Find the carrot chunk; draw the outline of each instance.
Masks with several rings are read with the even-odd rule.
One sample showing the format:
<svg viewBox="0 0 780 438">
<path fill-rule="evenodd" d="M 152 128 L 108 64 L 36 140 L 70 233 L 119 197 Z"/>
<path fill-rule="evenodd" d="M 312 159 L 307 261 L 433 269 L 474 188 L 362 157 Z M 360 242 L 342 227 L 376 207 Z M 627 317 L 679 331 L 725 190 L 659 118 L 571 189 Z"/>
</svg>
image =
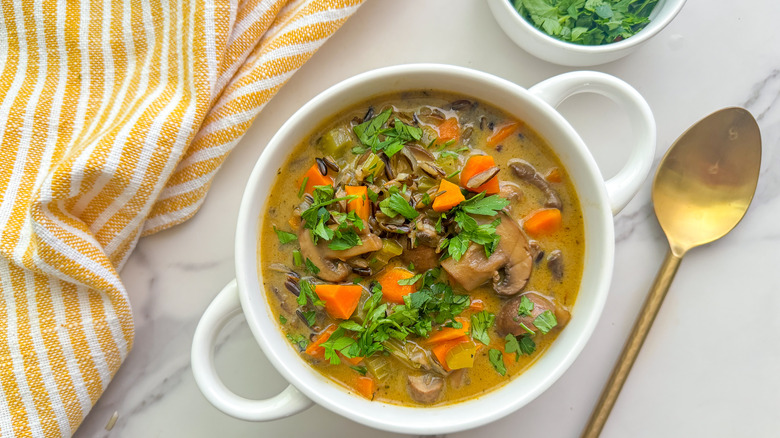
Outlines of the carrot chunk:
<svg viewBox="0 0 780 438">
<path fill-rule="evenodd" d="M 370 204 L 368 201 L 367 187 L 363 186 L 345 186 L 345 191 L 348 196 L 354 195 L 359 197 L 348 202 L 347 207 L 348 212 L 355 211 L 358 217 L 362 219 L 364 222 L 368 222 L 370 213 Z"/>
<path fill-rule="evenodd" d="M 415 284 L 407 285 L 402 285 L 398 283 L 401 280 L 408 280 L 416 275 L 405 268 L 396 267 L 384 272 L 378 280 L 382 288 L 383 298 L 387 301 L 398 304 L 404 304 L 403 296 L 416 292 L 417 288 Z"/>
<path fill-rule="evenodd" d="M 469 311 L 470 310 L 474 312 L 479 312 L 485 309 L 485 305 L 483 301 L 479 299 L 474 299 L 473 301 L 472 299 L 469 307 Z"/>
<path fill-rule="evenodd" d="M 545 177 L 546 180 L 550 182 L 556 183 L 560 183 L 562 181 L 562 177 L 560 173 L 560 171 L 558 167 L 552 167 L 548 172 Z"/>
<path fill-rule="evenodd" d="M 447 119 L 438 126 L 438 132 L 439 136 L 435 144 L 442 144 L 452 140 L 458 141 L 460 137 L 460 127 L 457 119 L 453 117 Z"/>
<path fill-rule="evenodd" d="M 446 357 L 449 352 L 458 345 L 465 342 L 469 342 L 470 338 L 464 335 L 447 341 L 439 343 L 432 347 L 431 351 L 445 370 L 447 371 L 451 371 L 447 364 Z"/>
<path fill-rule="evenodd" d="M 325 348 L 321 347 L 320 345 L 327 341 L 332 334 L 337 329 L 336 325 L 330 325 L 319 335 L 317 339 L 306 348 L 305 353 L 313 357 L 320 359 L 324 359 Z"/>
<path fill-rule="evenodd" d="M 316 163 L 314 163 L 299 181 L 298 184 L 299 188 L 305 182 L 305 186 L 304 191 L 309 194 L 313 193 L 314 187 L 321 185 L 333 185 L 333 179 L 328 175 L 322 175 L 319 170 Z"/>
<path fill-rule="evenodd" d="M 355 388 L 358 392 L 369 400 L 373 400 L 374 395 L 377 389 L 377 385 L 375 380 L 371 377 L 367 376 L 359 376 L 355 384 Z"/>
<path fill-rule="evenodd" d="M 495 162 L 492 156 L 486 155 L 476 155 L 470 157 L 466 163 L 460 174 L 460 185 L 470 191 L 478 193 L 484 191 L 489 195 L 499 193 L 499 183 L 498 176 L 495 176 L 480 186 L 475 189 L 470 189 L 466 187 L 467 182 L 475 175 L 488 169 L 495 166 Z"/>
<path fill-rule="evenodd" d="M 451 340 L 465 336 L 469 332 L 470 326 L 470 322 L 468 319 L 456 316 L 455 321 L 462 323 L 462 328 L 445 327 L 438 331 L 434 331 L 425 341 L 426 344 L 436 344 L 451 341 Z"/>
<path fill-rule="evenodd" d="M 520 125 L 520 122 L 516 121 L 513 121 L 502 125 L 496 128 L 493 132 L 486 140 L 488 146 L 494 147 L 515 132 Z"/>
<path fill-rule="evenodd" d="M 438 192 L 444 192 L 436 197 L 433 202 L 432 205 L 433 210 L 437 212 L 442 212 L 447 211 L 463 202 L 465 199 L 460 189 L 457 185 L 445 180 L 441 180 Z"/>
<path fill-rule="evenodd" d="M 315 286 L 315 292 L 321 300 L 325 301 L 325 309 L 332 318 L 347 320 L 355 310 L 357 306 L 363 291 L 362 286 L 357 285 L 320 284 Z"/>
<path fill-rule="evenodd" d="M 536 236 L 547 235 L 555 232 L 561 227 L 562 221 L 561 210 L 554 208 L 545 208 L 533 212 L 526 217 L 523 224 L 526 231 L 529 235 Z"/>
</svg>

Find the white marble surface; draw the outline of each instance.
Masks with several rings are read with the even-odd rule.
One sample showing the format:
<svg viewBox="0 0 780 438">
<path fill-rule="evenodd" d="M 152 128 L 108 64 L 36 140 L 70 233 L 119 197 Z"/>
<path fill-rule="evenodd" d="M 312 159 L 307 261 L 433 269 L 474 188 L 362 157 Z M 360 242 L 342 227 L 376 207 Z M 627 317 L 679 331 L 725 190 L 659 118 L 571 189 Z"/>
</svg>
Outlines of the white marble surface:
<svg viewBox="0 0 780 438">
<path fill-rule="evenodd" d="M 780 3 L 770 0 L 739 2 L 723 0 L 689 0 L 677 19 L 658 36 L 627 58 L 595 68 L 626 80 L 643 94 L 653 109 L 658 124 L 657 160 L 686 127 L 710 112 L 725 106 L 746 106 L 757 118 L 762 130 L 764 153 L 758 192 L 748 214 L 736 230 L 717 243 L 693 251 L 685 258 L 651 333 L 603 433 L 603 437 L 771 437 L 780 435 L 780 277 L 778 269 L 780 258 L 780 145 Z M 248 423 L 231 418 L 214 409 L 198 392 L 189 367 L 190 344 L 197 320 L 212 298 L 233 276 L 233 236 L 240 196 L 254 162 L 275 130 L 303 103 L 332 84 L 368 69 L 407 62 L 440 62 L 480 69 L 527 86 L 570 69 L 542 62 L 520 50 L 498 28 L 484 3 L 477 0 L 369 0 L 268 105 L 221 170 L 201 211 L 190 222 L 142 240 L 122 272 L 136 315 L 136 340 L 134 350 L 75 437 L 247 437 L 252 436 L 387 437 L 396 435 L 364 427 L 316 406 L 292 418 L 268 423 Z M 639 194 L 616 220 L 617 258 L 610 294 L 602 319 L 581 356 L 552 388 L 517 413 L 479 429 L 453 435 L 463 437 L 500 436 L 575 437 L 583 427 L 667 248 L 649 202 L 650 177 Z M 566 102 L 561 109 L 590 144 L 605 176 L 619 168 L 632 135 L 616 107 L 606 100 L 582 96 Z M 273 394 L 286 385 L 261 354 L 245 323 L 235 323 L 217 355 L 218 366 L 229 387 L 252 397 Z M 110 433 L 103 428 L 115 410 L 120 416 Z"/>
</svg>

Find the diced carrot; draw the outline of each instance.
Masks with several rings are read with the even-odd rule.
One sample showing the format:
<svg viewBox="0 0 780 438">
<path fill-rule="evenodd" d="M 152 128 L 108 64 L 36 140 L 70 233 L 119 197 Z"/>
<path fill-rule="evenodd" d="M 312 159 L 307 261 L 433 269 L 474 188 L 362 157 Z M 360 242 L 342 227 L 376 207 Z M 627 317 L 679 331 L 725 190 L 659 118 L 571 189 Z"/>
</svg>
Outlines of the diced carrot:
<svg viewBox="0 0 780 438">
<path fill-rule="evenodd" d="M 301 222 L 301 217 L 296 215 L 293 215 L 289 220 L 288 222 L 291 227 L 293 230 L 297 230 L 300 228 Z"/>
<path fill-rule="evenodd" d="M 442 144 L 452 140 L 458 141 L 460 137 L 460 127 L 457 119 L 453 117 L 447 119 L 438 126 L 438 133 L 439 135 L 436 144 Z"/>
<path fill-rule="evenodd" d="M 470 339 L 469 337 L 464 335 L 464 336 L 454 338 L 447 341 L 439 343 L 432 347 L 431 351 L 445 370 L 450 372 L 450 369 L 447 365 L 446 359 L 447 353 L 459 344 L 464 342 L 468 342 Z"/>
<path fill-rule="evenodd" d="M 467 182 L 475 175 L 488 169 L 495 166 L 495 162 L 492 156 L 486 155 L 476 155 L 470 157 L 463 168 L 460 174 L 460 185 L 470 191 L 478 193 L 484 191 L 489 195 L 499 193 L 499 182 L 497 175 L 475 189 L 470 189 L 466 187 Z"/>
<path fill-rule="evenodd" d="M 332 318 L 348 320 L 357 306 L 363 291 L 362 286 L 358 285 L 320 284 L 315 286 L 315 292 L 321 300 L 325 301 L 325 309 Z"/>
<path fill-rule="evenodd" d="M 377 385 L 375 380 L 371 377 L 367 376 L 359 376 L 356 381 L 355 388 L 358 392 L 369 400 L 373 400 L 374 395 L 377 389 Z"/>
<path fill-rule="evenodd" d="M 455 184 L 443 179 L 441 181 L 437 192 L 445 192 L 438 195 L 434 200 L 432 204 L 433 211 L 442 212 L 447 211 L 458 205 L 465 200 L 460 188 Z"/>
<path fill-rule="evenodd" d="M 460 322 L 463 326 L 460 328 L 445 327 L 440 330 L 434 331 L 425 341 L 426 344 L 436 344 L 449 341 L 466 335 L 469 331 L 470 327 L 470 322 L 468 319 L 456 316 L 455 321 Z"/>
<path fill-rule="evenodd" d="M 363 357 L 357 357 L 351 358 L 347 357 L 340 353 L 339 354 L 340 358 L 345 361 L 354 366 L 358 365 L 363 359 Z"/>
<path fill-rule="evenodd" d="M 378 281 L 382 288 L 383 298 L 387 301 L 398 304 L 404 304 L 403 296 L 413 293 L 417 290 L 416 285 L 402 285 L 397 282 L 400 280 L 406 280 L 412 278 L 415 274 L 406 269 L 400 267 L 396 267 L 386 271 L 379 277 Z"/>
<path fill-rule="evenodd" d="M 305 179 L 306 185 L 304 189 L 305 192 L 310 194 L 314 192 L 313 191 L 315 186 L 326 185 L 333 185 L 333 179 L 328 175 L 322 175 L 319 170 L 316 162 L 304 175 L 299 181 L 298 184 L 299 188 L 303 183 Z"/>
<path fill-rule="evenodd" d="M 479 312 L 485 309 L 485 305 L 483 301 L 478 299 L 474 300 L 471 300 L 470 307 L 469 305 L 469 310 L 473 311 L 474 312 Z"/>
<path fill-rule="evenodd" d="M 562 221 L 561 211 L 556 208 L 546 208 L 544 209 L 536 210 L 526 217 L 523 224 L 525 229 L 528 234 L 534 236 L 547 235 L 556 231 L 560 228 Z"/>
<path fill-rule="evenodd" d="M 559 168 L 558 167 L 554 167 L 550 169 L 545 177 L 546 180 L 550 182 L 557 183 L 561 183 L 562 179 Z"/>
<path fill-rule="evenodd" d="M 327 341 L 332 334 L 337 328 L 336 325 L 330 325 L 319 335 L 317 339 L 306 348 L 305 353 L 313 357 L 320 359 L 324 359 L 325 349 L 319 345 Z"/>
<path fill-rule="evenodd" d="M 368 198 L 367 187 L 363 186 L 345 186 L 345 191 L 348 196 L 354 195 L 359 197 L 348 202 L 347 207 L 348 212 L 355 211 L 358 217 L 362 219 L 363 221 L 368 222 L 370 211 L 370 205 Z"/>
<path fill-rule="evenodd" d="M 515 132 L 520 125 L 520 122 L 516 121 L 512 121 L 497 127 L 493 132 L 486 140 L 488 146 L 494 147 Z"/>
</svg>

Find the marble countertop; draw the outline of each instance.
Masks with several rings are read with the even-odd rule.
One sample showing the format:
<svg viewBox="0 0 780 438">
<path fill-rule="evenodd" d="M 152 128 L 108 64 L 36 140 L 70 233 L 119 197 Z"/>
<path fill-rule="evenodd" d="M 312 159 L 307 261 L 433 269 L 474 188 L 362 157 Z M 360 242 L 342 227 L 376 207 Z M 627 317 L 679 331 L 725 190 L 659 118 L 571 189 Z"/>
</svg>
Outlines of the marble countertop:
<svg viewBox="0 0 780 438">
<path fill-rule="evenodd" d="M 780 277 L 777 266 L 780 259 L 780 102 L 780 3 L 773 1 L 690 0 L 670 26 L 627 58 L 593 68 L 627 80 L 649 101 L 659 128 L 655 163 L 688 126 L 712 111 L 728 106 L 744 106 L 757 117 L 763 136 L 763 164 L 757 194 L 744 221 L 722 240 L 688 253 L 604 431 L 602 437 L 777 436 L 780 426 L 780 320 Z M 189 365 L 190 344 L 199 317 L 217 292 L 234 277 L 233 241 L 240 196 L 253 165 L 269 138 L 296 109 L 330 85 L 373 68 L 411 62 L 439 62 L 483 70 L 528 87 L 544 79 L 573 69 L 542 62 L 521 50 L 501 31 L 483 1 L 475 0 L 369 0 L 286 85 L 261 114 L 216 177 L 202 209 L 187 223 L 141 240 L 122 272 L 134 310 L 136 329 L 135 348 L 75 437 L 288 437 L 399 436 L 359 425 L 317 406 L 290 418 L 265 424 L 236 420 L 211 407 L 196 387 Z M 663 258 L 667 245 L 651 209 L 649 177 L 639 194 L 616 219 L 616 262 L 608 302 L 595 332 L 579 358 L 549 390 L 517 412 L 482 428 L 455 434 L 464 438 L 496 436 L 576 437 L 585 424 Z M 626 157 L 632 134 L 618 108 L 605 98 L 583 95 L 567 100 L 560 109 L 590 145 L 605 177 L 614 174 Z M 287 385 L 263 356 L 244 322 L 238 320 L 227 329 L 215 361 L 228 387 L 248 397 L 271 396 Z M 120 415 L 114 428 L 107 432 L 104 427 L 115 411 Z"/>
</svg>

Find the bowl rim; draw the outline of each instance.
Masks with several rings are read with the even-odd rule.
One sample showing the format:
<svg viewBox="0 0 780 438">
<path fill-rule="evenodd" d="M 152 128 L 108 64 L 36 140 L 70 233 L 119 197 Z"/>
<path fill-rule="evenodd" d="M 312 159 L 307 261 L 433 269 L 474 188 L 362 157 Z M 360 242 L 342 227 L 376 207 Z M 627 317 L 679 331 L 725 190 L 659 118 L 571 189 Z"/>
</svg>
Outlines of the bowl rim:
<svg viewBox="0 0 780 438">
<path fill-rule="evenodd" d="M 296 111 L 271 139 L 258 159 L 247 183 L 241 203 L 236 233 L 235 258 L 239 297 L 250 329 L 267 358 L 282 376 L 305 395 L 323 407 L 361 424 L 388 431 L 413 434 L 449 433 L 481 426 L 510 414 L 533 400 L 558 380 L 580 354 L 595 328 L 607 298 L 614 260 L 614 226 L 605 187 L 597 166 L 584 143 L 568 122 L 550 105 L 523 87 L 493 75 L 468 68 L 439 64 L 406 64 L 371 70 L 345 80 L 325 90 Z M 556 342 L 529 368 L 500 387 L 472 399 L 437 407 L 412 407 L 373 402 L 355 395 L 310 367 L 287 342 L 268 308 L 261 282 L 257 244 L 268 192 L 268 180 L 274 181 L 276 172 L 266 172 L 266 168 L 284 164 L 291 152 L 284 149 L 287 138 L 304 140 L 319 123 L 305 123 L 313 119 L 318 122 L 350 106 L 370 98 L 372 94 L 344 98 L 353 90 L 376 81 L 402 80 L 416 75 L 430 76 L 431 88 L 444 90 L 433 85 L 433 78 L 450 77 L 474 85 L 486 85 L 524 100 L 523 104 L 543 117 L 572 142 L 571 149 L 583 155 L 575 158 L 583 161 L 582 172 L 588 174 L 593 186 L 592 212 L 587 215 L 583 204 L 586 239 L 586 257 L 593 240 L 600 240 L 595 261 L 585 263 L 580 291 L 575 308 L 581 303 L 587 268 L 593 284 L 588 293 L 593 295 L 588 314 L 572 312 L 572 320 L 583 326 L 578 332 L 563 331 Z M 339 108 L 322 115 L 316 111 L 330 103 Z M 520 387 L 526 389 L 518 397 L 510 391 Z M 549 364 L 551 360 L 553 350 L 560 360 Z M 309 127 L 303 134 L 298 127 L 301 123 Z M 395 87 L 396 91 L 421 87 Z M 389 89 L 372 95 L 390 93 Z M 506 111 L 500 104 L 489 103 Z M 486 405 L 475 410 L 477 404 Z M 568 344 L 561 343 L 565 336 Z"/>
<path fill-rule="evenodd" d="M 651 38 L 665 28 L 675 17 L 685 4 L 687 0 L 660 0 L 651 13 L 651 19 L 647 26 L 632 36 L 618 42 L 598 45 L 583 45 L 560 40 L 535 27 L 518 12 L 512 5 L 510 0 L 489 0 L 493 4 L 504 9 L 521 30 L 544 44 L 549 44 L 559 49 L 577 52 L 584 54 L 601 54 L 626 50 L 639 45 Z M 661 16 L 660 20 L 654 19 Z"/>
</svg>

